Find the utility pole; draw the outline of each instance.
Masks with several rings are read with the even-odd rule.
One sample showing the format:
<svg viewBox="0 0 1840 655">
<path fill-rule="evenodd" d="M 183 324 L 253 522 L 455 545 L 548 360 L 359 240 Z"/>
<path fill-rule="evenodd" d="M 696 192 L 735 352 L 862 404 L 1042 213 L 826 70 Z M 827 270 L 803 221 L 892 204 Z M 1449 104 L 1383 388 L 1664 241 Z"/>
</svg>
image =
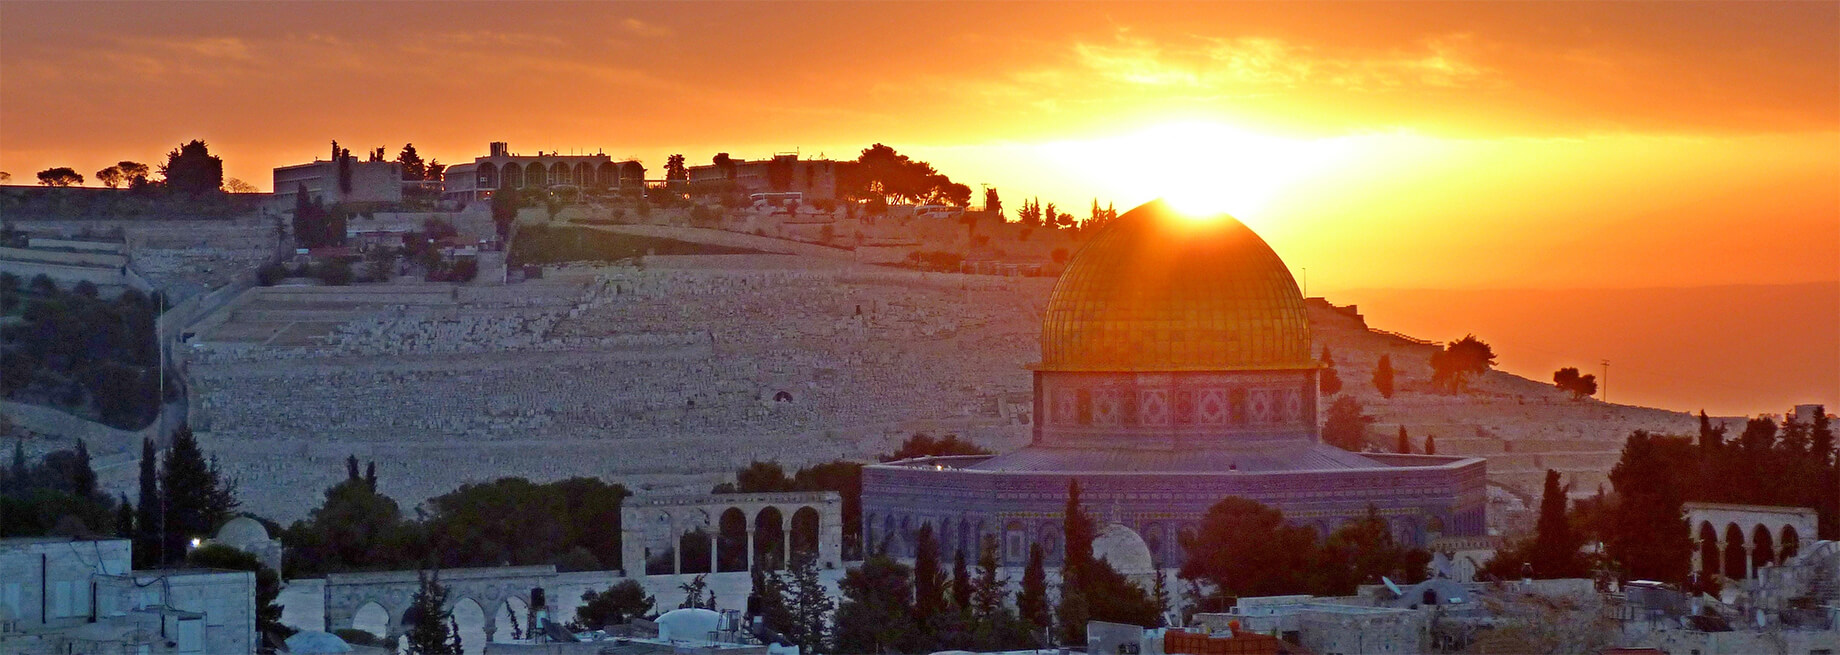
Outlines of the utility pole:
<svg viewBox="0 0 1840 655">
<path fill-rule="evenodd" d="M 1608 403 L 1608 386 L 1607 382 L 1608 376 L 1608 368 L 1611 362 L 1607 359 L 1603 359 L 1601 362 L 1603 373 L 1600 387 L 1602 392 L 1602 401 Z"/>
</svg>

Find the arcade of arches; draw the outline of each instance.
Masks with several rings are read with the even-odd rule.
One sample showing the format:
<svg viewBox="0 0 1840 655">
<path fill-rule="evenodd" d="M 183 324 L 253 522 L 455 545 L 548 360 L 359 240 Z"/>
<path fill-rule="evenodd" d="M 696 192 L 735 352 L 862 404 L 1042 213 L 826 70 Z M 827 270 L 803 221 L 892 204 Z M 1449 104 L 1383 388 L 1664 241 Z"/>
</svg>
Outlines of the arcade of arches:
<svg viewBox="0 0 1840 655">
<path fill-rule="evenodd" d="M 1803 541 L 1815 537 L 1817 526 L 1817 512 L 1809 508 L 1703 503 L 1685 503 L 1683 507 L 1694 544 L 1692 570 L 1707 576 L 1719 574 L 1731 579 L 1753 579 L 1759 567 L 1780 563 L 1798 553 Z"/>
<path fill-rule="evenodd" d="M 631 497 L 622 506 L 622 556 L 629 576 L 783 569 L 800 554 L 814 557 L 819 568 L 841 569 L 841 497 L 834 492 L 794 492 Z"/>
</svg>

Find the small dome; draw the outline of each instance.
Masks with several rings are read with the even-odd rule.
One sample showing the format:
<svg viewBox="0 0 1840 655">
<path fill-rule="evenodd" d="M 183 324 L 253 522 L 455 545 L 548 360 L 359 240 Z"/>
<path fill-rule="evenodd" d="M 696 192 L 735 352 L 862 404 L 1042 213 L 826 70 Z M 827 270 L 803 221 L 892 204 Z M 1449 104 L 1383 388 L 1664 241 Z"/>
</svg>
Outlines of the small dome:
<svg viewBox="0 0 1840 655">
<path fill-rule="evenodd" d="M 1152 555 L 1146 543 L 1136 532 L 1121 524 L 1113 523 L 1106 525 L 1093 540 L 1093 556 L 1097 559 L 1105 559 L 1115 570 L 1126 576 L 1150 575 L 1154 573 L 1155 565 Z"/>
<path fill-rule="evenodd" d="M 700 608 L 683 608 L 672 610 L 661 615 L 655 621 L 659 631 L 659 639 L 694 640 L 708 640 L 710 634 L 718 629 L 721 619 L 721 614 L 712 610 Z"/>
<path fill-rule="evenodd" d="M 1040 370 L 1131 372 L 1255 370 L 1311 368 L 1317 365 L 1311 355 L 1311 337 L 1302 295 L 1283 261 L 1255 232 L 1227 214 L 1199 221 L 1181 214 L 1159 199 L 1138 207 L 1114 219 L 1076 253 L 1056 285 L 1044 312 Z"/>
<path fill-rule="evenodd" d="M 216 536 L 215 540 L 226 544 L 243 545 L 267 542 L 270 538 L 265 528 L 260 522 L 248 517 L 236 517 L 222 526 Z"/>
</svg>

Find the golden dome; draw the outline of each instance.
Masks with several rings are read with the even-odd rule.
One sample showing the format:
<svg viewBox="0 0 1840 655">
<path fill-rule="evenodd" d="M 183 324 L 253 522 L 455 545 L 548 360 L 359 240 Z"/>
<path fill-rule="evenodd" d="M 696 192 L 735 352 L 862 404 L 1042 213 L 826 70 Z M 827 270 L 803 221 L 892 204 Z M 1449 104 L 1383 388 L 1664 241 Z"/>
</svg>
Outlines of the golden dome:
<svg viewBox="0 0 1840 655">
<path fill-rule="evenodd" d="M 1318 366 L 1311 355 L 1311 337 L 1301 292 L 1283 262 L 1257 234 L 1229 215 L 1203 220 L 1189 219 L 1157 199 L 1115 218 L 1076 253 L 1056 284 L 1044 314 L 1041 370 L 1143 372 L 1296 369 Z"/>
</svg>

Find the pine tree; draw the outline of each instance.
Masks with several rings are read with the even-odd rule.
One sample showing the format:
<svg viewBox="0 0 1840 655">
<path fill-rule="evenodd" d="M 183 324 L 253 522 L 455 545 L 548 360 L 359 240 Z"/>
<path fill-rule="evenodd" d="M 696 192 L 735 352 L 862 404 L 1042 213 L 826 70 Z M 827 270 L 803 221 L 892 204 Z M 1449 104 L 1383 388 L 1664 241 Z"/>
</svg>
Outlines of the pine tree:
<svg viewBox="0 0 1840 655">
<path fill-rule="evenodd" d="M 1436 451 L 1434 435 L 1427 435 L 1425 442 L 1425 454 L 1430 455 L 1435 455 Z"/>
<path fill-rule="evenodd" d="M 1699 415 L 1699 445 L 1703 452 L 1708 455 L 1716 453 L 1724 444 L 1725 426 L 1721 425 L 1715 429 L 1711 424 L 1706 412 L 1702 409 Z"/>
<path fill-rule="evenodd" d="M 1051 621 L 1047 592 L 1047 586 L 1045 572 L 1045 554 L 1040 543 L 1031 544 L 1029 559 L 1022 578 L 1017 603 L 1020 617 L 1039 630 L 1049 628 Z"/>
<path fill-rule="evenodd" d="M 973 585 L 969 574 L 965 550 L 961 547 L 956 549 L 952 583 L 952 595 L 955 607 L 963 611 L 970 607 Z"/>
<path fill-rule="evenodd" d="M 1376 366 L 1372 380 L 1377 391 L 1385 398 L 1390 399 L 1394 393 L 1394 378 L 1395 374 L 1389 355 L 1382 355 Z"/>
<path fill-rule="evenodd" d="M 1399 454 L 1411 454 L 1412 450 L 1408 434 L 1406 429 L 1402 424 L 1398 428 L 1398 441 L 1396 449 Z"/>
<path fill-rule="evenodd" d="M 433 573 L 418 572 L 419 588 L 411 600 L 411 607 L 404 613 L 414 618 L 406 633 L 406 652 L 410 655 L 461 655 L 462 651 L 458 647 L 458 634 L 450 632 L 451 612 L 442 610 L 447 605 L 448 589 L 439 583 L 437 571 Z"/>
<path fill-rule="evenodd" d="M 234 483 L 224 480 L 214 459 L 206 459 L 189 427 L 181 426 L 173 435 L 173 443 L 162 466 L 160 487 L 165 490 L 164 557 L 169 563 L 181 560 L 189 539 L 210 535 L 223 521 L 227 520 L 238 504 L 234 496 Z"/>
<path fill-rule="evenodd" d="M 164 563 L 164 541 L 162 537 L 165 513 L 165 501 L 160 492 L 158 470 L 158 455 L 152 438 L 144 438 L 139 470 L 139 492 L 135 537 L 133 552 L 136 568 L 154 568 Z"/>
<path fill-rule="evenodd" d="M 838 584 L 843 598 L 833 620 L 834 650 L 843 653 L 877 653 L 918 650 L 915 643 L 920 637 L 913 616 L 913 589 L 910 569 L 882 552 L 875 552 L 859 566 L 848 570 Z"/>
<path fill-rule="evenodd" d="M 1662 449 L 1691 448 L 1684 438 L 1674 440 L 1637 430 L 1627 439 L 1619 461 L 1610 472 L 1610 480 L 1620 498 L 1613 512 L 1613 531 L 1606 545 L 1610 557 L 1621 563 L 1626 573 L 1634 578 L 1673 582 L 1685 580 L 1692 548 L 1688 526 L 1682 514 L 1682 493 L 1677 475 L 1669 469 L 1669 458 Z"/>
<path fill-rule="evenodd" d="M 821 582 L 814 555 L 803 553 L 794 557 L 786 586 L 790 592 L 790 607 L 794 628 L 790 635 L 806 654 L 823 652 L 827 640 L 826 618 L 836 606 Z"/>
</svg>

